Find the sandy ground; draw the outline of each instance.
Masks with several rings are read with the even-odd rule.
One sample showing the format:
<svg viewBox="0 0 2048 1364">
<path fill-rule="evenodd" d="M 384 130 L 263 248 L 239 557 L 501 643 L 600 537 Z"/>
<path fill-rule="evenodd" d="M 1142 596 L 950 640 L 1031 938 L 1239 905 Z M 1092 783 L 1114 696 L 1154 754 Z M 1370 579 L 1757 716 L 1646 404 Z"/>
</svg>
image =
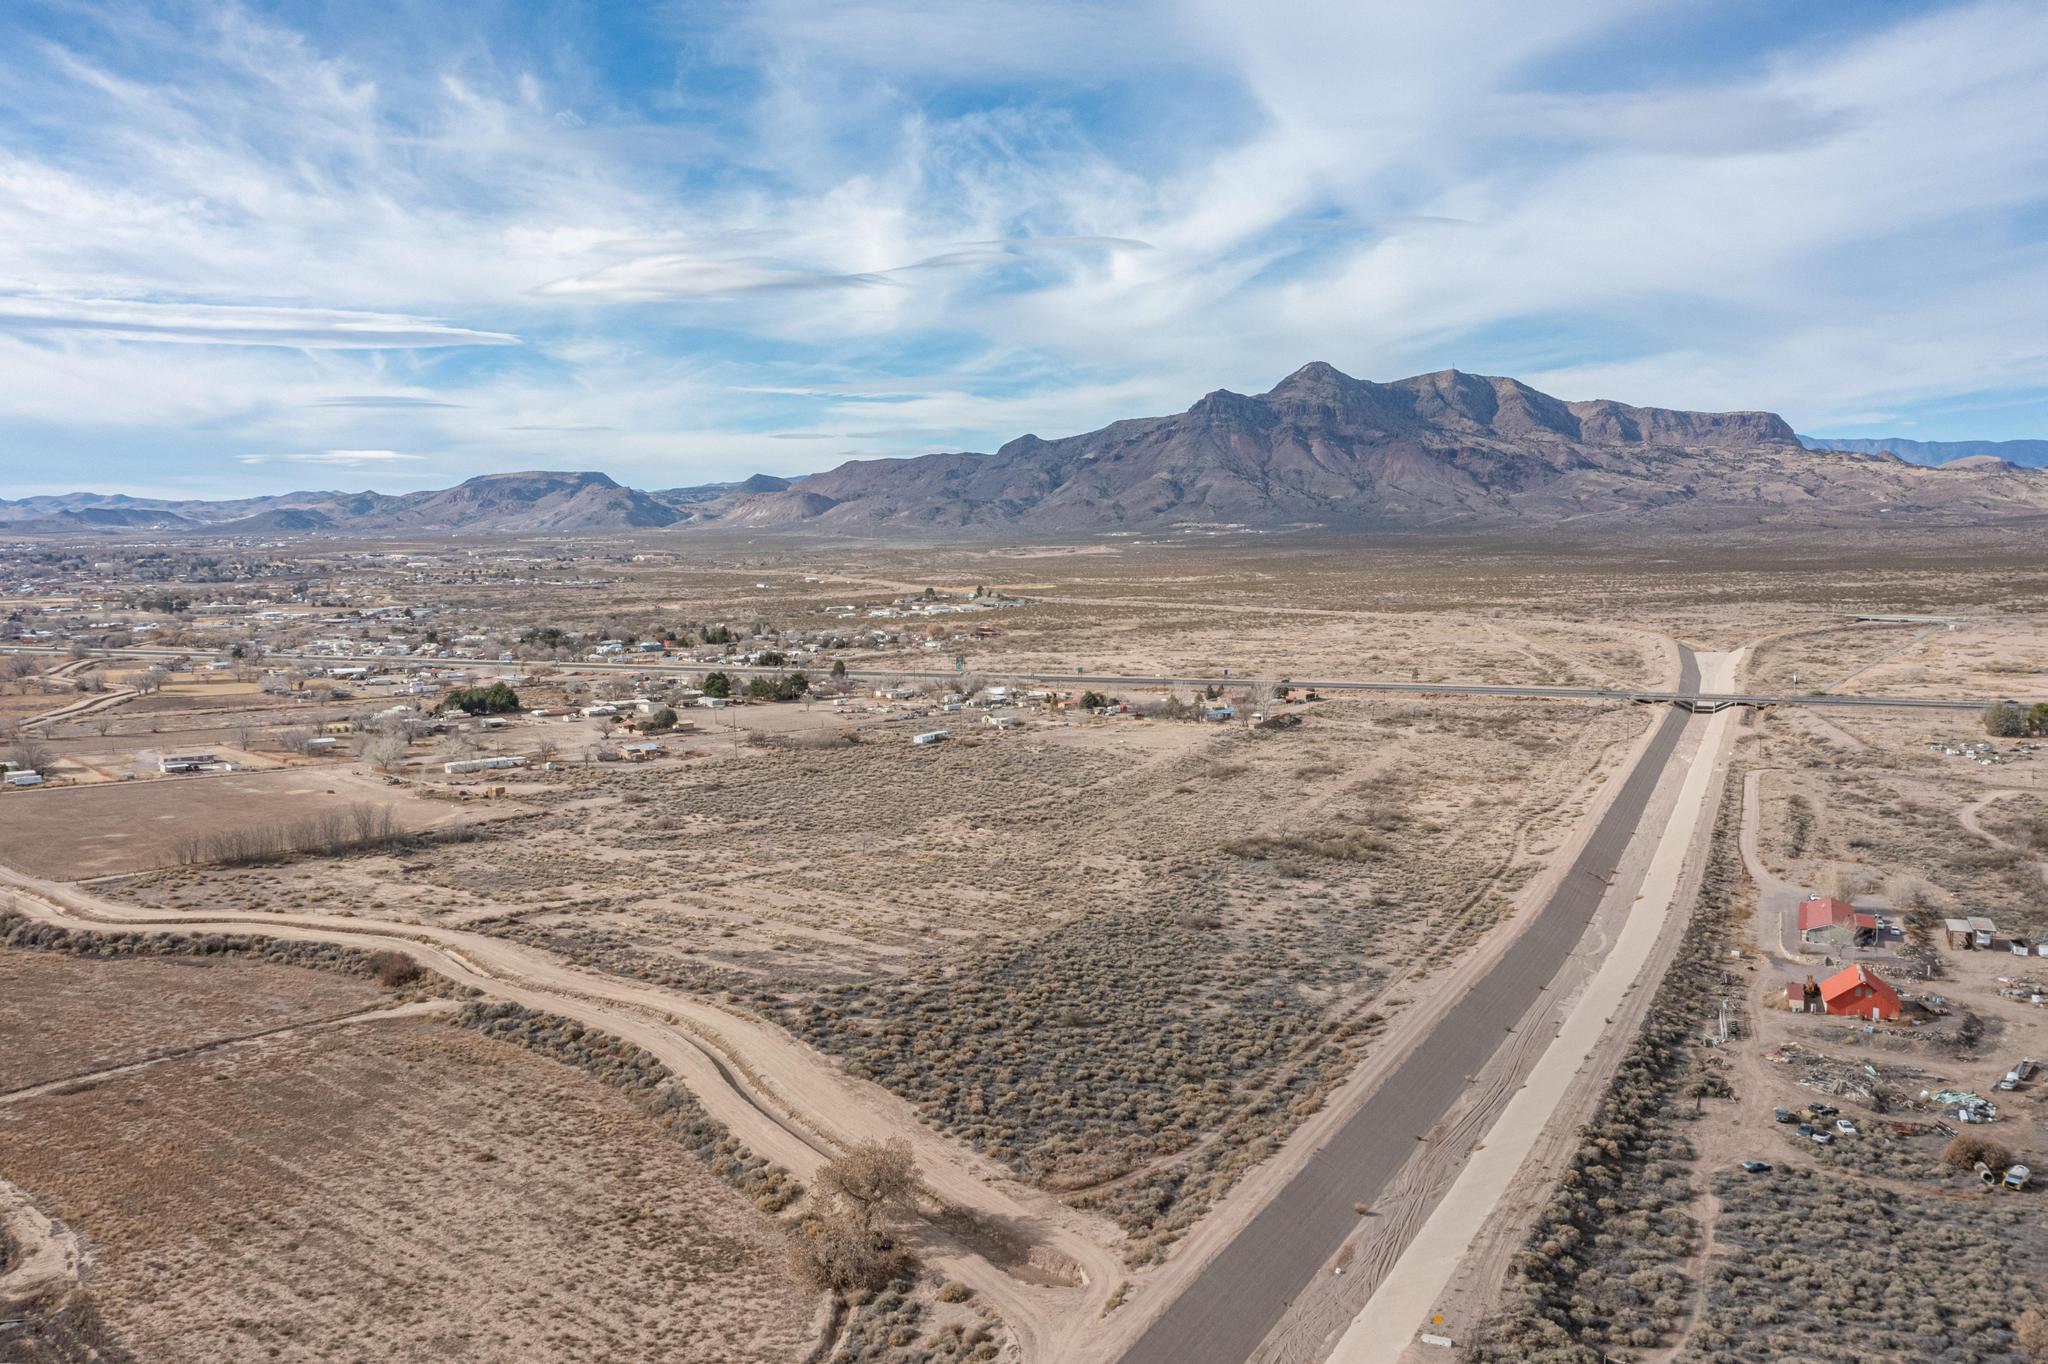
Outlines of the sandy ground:
<svg viewBox="0 0 2048 1364">
<path fill-rule="evenodd" d="M 72 1292 L 80 1282 L 86 1254 L 75 1231 L 39 1210 L 27 1191 L 0 1177 L 0 1236 L 4 1236 L 11 1249 L 4 1272 L 0 1272 L 0 1313 L 24 1309 L 31 1303 Z"/>
</svg>

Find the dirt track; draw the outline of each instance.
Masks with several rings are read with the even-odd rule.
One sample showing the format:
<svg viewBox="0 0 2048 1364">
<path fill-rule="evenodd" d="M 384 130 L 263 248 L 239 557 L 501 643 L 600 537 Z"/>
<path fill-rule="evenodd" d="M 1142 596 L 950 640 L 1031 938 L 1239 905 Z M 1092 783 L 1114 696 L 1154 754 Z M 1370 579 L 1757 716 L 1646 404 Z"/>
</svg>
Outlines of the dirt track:
<svg viewBox="0 0 2048 1364">
<path fill-rule="evenodd" d="M 970 1284 L 999 1312 L 1029 1358 L 1061 1359 L 1066 1343 L 1096 1320 L 1121 1271 L 1116 1257 L 1078 1229 L 1080 1218 L 1048 1196 L 1024 1188 L 924 1127 L 901 1101 L 876 1086 L 852 1079 L 774 1027 L 701 1001 L 576 970 L 542 952 L 454 929 L 344 926 L 314 915 L 159 915 L 0 868 L 5 903 L 38 920 L 76 928 L 179 932 L 225 931 L 398 950 L 451 979 L 499 999 L 573 1018 L 645 1048 L 677 1074 L 706 1108 L 754 1151 L 808 1181 L 835 1149 L 866 1139 L 908 1138 L 930 1194 L 996 1232 L 1031 1242 L 1040 1262 L 1071 1269 L 1076 1288 L 1049 1286 L 1039 1270 L 1026 1282 L 954 1233 L 928 1228 L 927 1256 L 950 1276 Z"/>
<path fill-rule="evenodd" d="M 24 1191 L 0 1179 L 0 1228 L 15 1247 L 16 1260 L 12 1268 L 0 1275 L 0 1312 L 45 1296 L 64 1293 L 78 1282 L 82 1263 L 80 1243 L 74 1232 L 36 1210 Z"/>
</svg>

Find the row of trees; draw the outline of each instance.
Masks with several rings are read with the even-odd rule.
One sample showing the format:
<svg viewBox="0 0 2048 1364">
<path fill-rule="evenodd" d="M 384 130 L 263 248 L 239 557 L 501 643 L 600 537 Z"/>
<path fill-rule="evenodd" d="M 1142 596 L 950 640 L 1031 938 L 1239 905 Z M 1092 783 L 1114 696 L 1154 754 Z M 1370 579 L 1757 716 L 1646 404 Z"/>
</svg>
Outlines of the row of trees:
<svg viewBox="0 0 2048 1364">
<path fill-rule="evenodd" d="M 731 698 L 737 692 L 752 700 L 771 701 L 791 701 L 800 699 L 811 690 L 810 681 L 801 670 L 772 677 L 758 676 L 745 680 L 744 689 L 740 688 L 740 679 L 721 671 L 713 671 L 704 675 L 699 688 L 705 695 L 716 698 Z"/>
<path fill-rule="evenodd" d="M 2025 707 L 2010 701 L 1993 702 L 1986 709 L 1983 719 L 1985 731 L 1996 737 L 2014 738 L 2048 735 L 2048 701 Z"/>
<path fill-rule="evenodd" d="M 177 860 L 184 865 L 231 865 L 281 860 L 291 856 L 310 853 L 332 855 L 348 851 L 389 845 L 399 837 L 391 805 L 357 801 L 344 809 L 273 824 L 203 832 L 180 839 L 176 845 Z"/>
<path fill-rule="evenodd" d="M 443 712 L 458 710 L 467 715 L 487 715 L 517 712 L 521 707 L 517 692 L 503 681 L 496 681 L 487 686 L 459 688 L 447 694 L 438 709 Z"/>
</svg>

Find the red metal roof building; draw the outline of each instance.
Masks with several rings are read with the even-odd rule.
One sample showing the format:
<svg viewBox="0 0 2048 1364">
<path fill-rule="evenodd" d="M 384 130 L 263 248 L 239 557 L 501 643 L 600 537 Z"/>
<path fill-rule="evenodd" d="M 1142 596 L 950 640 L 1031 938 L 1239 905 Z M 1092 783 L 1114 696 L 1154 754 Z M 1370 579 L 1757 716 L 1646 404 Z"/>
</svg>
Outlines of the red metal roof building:
<svg viewBox="0 0 2048 1364">
<path fill-rule="evenodd" d="M 1820 984 L 1820 993 L 1825 1013 L 1844 1014 L 1867 1019 L 1890 1020 L 1898 1017 L 1903 1004 L 1894 989 L 1865 966 L 1849 966 Z"/>
<path fill-rule="evenodd" d="M 1799 929 L 1802 939 L 1810 941 L 1818 934 L 1837 929 L 1849 930 L 1861 942 L 1874 941 L 1877 930 L 1875 914 L 1856 910 L 1849 902 L 1836 898 L 1815 897 L 1802 902 L 1799 908 Z"/>
</svg>

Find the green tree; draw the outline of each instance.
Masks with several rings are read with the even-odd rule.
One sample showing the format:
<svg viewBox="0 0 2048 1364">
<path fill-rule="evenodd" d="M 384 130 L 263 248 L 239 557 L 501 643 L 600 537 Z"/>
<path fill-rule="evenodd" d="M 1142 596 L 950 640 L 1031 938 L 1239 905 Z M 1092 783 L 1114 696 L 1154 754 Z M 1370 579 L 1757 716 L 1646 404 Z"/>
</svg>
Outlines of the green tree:
<svg viewBox="0 0 2048 1364">
<path fill-rule="evenodd" d="M 754 676 L 747 684 L 747 695 L 752 699 L 770 701 L 793 701 L 799 699 L 809 691 L 811 685 L 801 671 L 773 677 Z"/>
<path fill-rule="evenodd" d="M 835 679 L 843 679 L 848 674 L 844 659 L 834 660 L 829 674 Z"/>
<path fill-rule="evenodd" d="M 677 716 L 674 710 L 665 705 L 654 710 L 641 721 L 641 728 L 651 731 L 673 729 L 677 722 Z"/>
<path fill-rule="evenodd" d="M 2015 703 L 2008 701 L 1990 703 L 1984 713 L 1983 722 L 1986 732 L 1996 737 L 2023 737 L 2029 732 L 2029 716 Z"/>
<path fill-rule="evenodd" d="M 701 689 L 706 696 L 717 698 L 726 698 L 732 694 L 732 679 L 727 673 L 715 671 L 705 675 L 701 684 Z"/>
<path fill-rule="evenodd" d="M 460 688 L 449 693 L 443 700 L 438 709 L 444 712 L 455 710 L 471 715 L 500 714 L 518 711 L 521 707 L 516 691 L 502 680 L 485 687 Z"/>
</svg>

